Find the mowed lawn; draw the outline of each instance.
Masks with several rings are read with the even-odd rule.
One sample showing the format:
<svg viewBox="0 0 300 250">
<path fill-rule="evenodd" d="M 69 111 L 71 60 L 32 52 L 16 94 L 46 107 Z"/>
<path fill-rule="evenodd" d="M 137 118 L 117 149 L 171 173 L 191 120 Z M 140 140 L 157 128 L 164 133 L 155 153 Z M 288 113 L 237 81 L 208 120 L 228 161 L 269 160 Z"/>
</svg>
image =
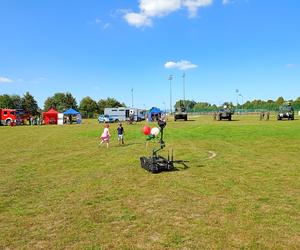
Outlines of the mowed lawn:
<svg viewBox="0 0 300 250">
<path fill-rule="evenodd" d="M 146 152 L 145 137 L 141 131 L 145 123 L 124 126 L 126 133 L 124 146 L 117 146 L 116 124 L 111 125 L 112 139 L 109 150 L 105 147 L 98 147 L 98 138 L 104 127 L 93 120 L 85 120 L 83 125 L 49 126 L 0 127 L 1 148 L 0 155 L 0 249 L 208 249 L 225 249 L 232 248 L 255 249 L 300 249 L 300 120 L 277 122 L 273 116 L 270 122 L 259 122 L 257 116 L 236 116 L 233 122 L 214 122 L 210 116 L 202 116 L 187 122 L 168 122 L 165 132 L 166 149 L 161 153 L 166 155 L 168 149 L 174 149 L 176 159 L 189 160 L 188 169 L 183 169 L 178 165 L 179 171 L 169 172 L 153 175 L 140 168 L 139 157 L 151 154 L 151 149 L 158 146 L 157 142 L 150 142 Z M 213 151 L 218 155 L 214 158 L 210 159 L 208 151 Z"/>
</svg>

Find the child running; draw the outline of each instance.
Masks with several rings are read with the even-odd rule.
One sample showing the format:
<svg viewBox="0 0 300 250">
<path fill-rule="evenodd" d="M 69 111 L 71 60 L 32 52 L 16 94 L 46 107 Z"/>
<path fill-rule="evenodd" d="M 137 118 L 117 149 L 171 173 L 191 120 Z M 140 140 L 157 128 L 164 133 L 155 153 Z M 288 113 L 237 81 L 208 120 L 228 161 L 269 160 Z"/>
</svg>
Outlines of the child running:
<svg viewBox="0 0 300 250">
<path fill-rule="evenodd" d="M 109 141 L 110 137 L 109 128 L 109 124 L 105 124 L 103 133 L 102 134 L 100 138 L 101 140 L 100 146 L 101 145 L 104 143 L 106 143 L 107 149 L 109 146 Z"/>
<path fill-rule="evenodd" d="M 124 144 L 124 128 L 122 127 L 122 123 L 119 123 L 119 125 L 117 129 L 118 134 L 118 138 L 119 146 L 121 143 Z"/>
</svg>

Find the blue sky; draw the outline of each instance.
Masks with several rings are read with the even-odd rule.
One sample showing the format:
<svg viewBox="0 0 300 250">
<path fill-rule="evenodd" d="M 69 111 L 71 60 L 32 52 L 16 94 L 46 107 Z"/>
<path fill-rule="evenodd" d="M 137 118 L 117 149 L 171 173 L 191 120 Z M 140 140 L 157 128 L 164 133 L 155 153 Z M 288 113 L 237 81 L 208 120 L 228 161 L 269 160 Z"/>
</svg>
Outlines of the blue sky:
<svg viewBox="0 0 300 250">
<path fill-rule="evenodd" d="M 169 107 L 169 86 L 168 75 L 173 74 L 173 103 L 182 96 L 182 73 L 186 72 L 186 98 L 220 104 L 225 101 L 236 101 L 235 89 L 239 89 L 245 100 L 276 98 L 281 95 L 288 99 L 294 99 L 300 95 L 300 0 L 264 0 L 117 0 L 111 1 L 89 0 L 42 0 L 0 0 L 0 94 L 22 94 L 28 91 L 34 95 L 42 107 L 46 98 L 57 92 L 70 91 L 79 102 L 83 96 L 90 96 L 96 100 L 112 96 L 131 106 L 131 88 L 134 88 L 134 105 L 140 107 Z"/>
</svg>

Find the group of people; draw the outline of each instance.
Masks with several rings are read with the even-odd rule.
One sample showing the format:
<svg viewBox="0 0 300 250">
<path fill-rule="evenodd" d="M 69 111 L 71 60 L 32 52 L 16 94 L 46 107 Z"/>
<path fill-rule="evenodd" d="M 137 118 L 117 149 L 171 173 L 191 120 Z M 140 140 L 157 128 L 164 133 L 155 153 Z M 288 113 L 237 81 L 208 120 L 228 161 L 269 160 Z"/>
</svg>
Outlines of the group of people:
<svg viewBox="0 0 300 250">
<path fill-rule="evenodd" d="M 101 140 L 99 145 L 101 145 L 105 143 L 108 149 L 111 135 L 109 129 L 109 125 L 107 122 L 104 126 L 104 130 L 100 137 L 100 141 Z M 119 145 L 124 144 L 124 136 L 125 132 L 123 127 L 122 124 L 123 123 L 119 123 L 117 130 L 118 139 Z"/>
</svg>

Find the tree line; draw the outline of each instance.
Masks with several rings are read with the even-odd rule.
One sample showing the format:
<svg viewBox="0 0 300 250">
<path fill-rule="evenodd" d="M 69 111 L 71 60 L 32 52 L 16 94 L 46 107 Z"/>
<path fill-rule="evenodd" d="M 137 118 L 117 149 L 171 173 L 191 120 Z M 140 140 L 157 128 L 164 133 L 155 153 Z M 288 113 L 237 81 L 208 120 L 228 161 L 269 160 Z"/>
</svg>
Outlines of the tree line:
<svg viewBox="0 0 300 250">
<path fill-rule="evenodd" d="M 286 100 L 282 97 L 278 97 L 275 101 L 273 100 L 266 100 L 268 101 L 257 99 L 240 104 L 236 105 L 235 105 L 231 102 L 225 103 L 220 106 L 206 102 L 197 102 L 193 100 L 178 100 L 175 105 L 175 108 L 180 106 L 183 103 L 185 103 L 185 106 L 189 112 L 213 111 L 217 111 L 219 108 L 225 104 L 228 106 L 231 106 L 237 109 L 258 110 L 274 111 L 278 110 L 279 106 L 287 102 L 291 103 L 291 104 L 296 110 L 300 110 L 300 97 L 299 97 L 294 100 Z"/>
<path fill-rule="evenodd" d="M 51 108 L 55 108 L 58 112 L 62 112 L 70 108 L 73 108 L 80 111 L 80 112 L 84 118 L 92 118 L 99 114 L 104 114 L 104 107 L 126 107 L 126 104 L 119 101 L 114 98 L 109 97 L 105 99 L 101 99 L 97 101 L 88 96 L 83 98 L 78 105 L 76 100 L 70 92 L 62 93 L 56 93 L 45 100 L 43 110 L 39 108 L 36 99 L 27 91 L 23 96 L 6 94 L 0 95 L 0 108 L 22 109 L 32 115 L 37 115 L 44 111 L 48 111 Z M 275 100 L 256 100 L 248 101 L 242 104 L 235 105 L 232 103 L 225 103 L 228 105 L 238 109 L 259 110 L 276 111 L 278 107 L 286 102 L 290 102 L 296 110 L 300 110 L 300 97 L 294 100 L 286 100 L 282 97 L 280 97 Z M 213 111 L 219 110 L 220 106 L 206 102 L 197 102 L 193 100 L 178 100 L 175 105 L 175 107 L 179 107 L 181 103 L 184 103 L 186 108 L 190 112 Z"/>
<path fill-rule="evenodd" d="M 33 96 L 27 91 L 22 97 L 18 95 L 10 95 L 6 94 L 0 95 L 0 108 L 21 109 L 25 111 L 34 116 L 40 114 L 44 111 L 48 111 L 50 108 L 54 108 L 59 112 L 63 112 L 68 109 L 71 108 L 81 111 L 80 112 L 84 118 L 92 118 L 99 114 L 104 114 L 104 107 L 126 107 L 125 103 L 120 102 L 114 98 L 109 97 L 105 99 L 101 99 L 97 101 L 88 96 L 83 98 L 78 105 L 76 100 L 70 92 L 62 93 L 56 93 L 45 100 L 43 110 L 39 108 L 37 102 Z"/>
</svg>

